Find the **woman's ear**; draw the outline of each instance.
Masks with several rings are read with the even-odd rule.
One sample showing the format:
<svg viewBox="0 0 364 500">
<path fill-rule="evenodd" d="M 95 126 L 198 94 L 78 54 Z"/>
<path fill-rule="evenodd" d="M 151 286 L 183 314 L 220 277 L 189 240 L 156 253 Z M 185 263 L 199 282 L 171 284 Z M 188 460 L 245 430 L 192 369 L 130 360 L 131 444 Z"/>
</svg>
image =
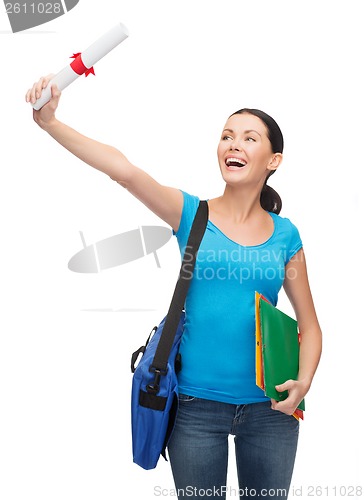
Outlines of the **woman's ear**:
<svg viewBox="0 0 364 500">
<path fill-rule="evenodd" d="M 282 153 L 275 153 L 272 157 L 267 167 L 268 170 L 276 170 L 279 166 L 281 163 L 283 159 L 283 157 Z"/>
</svg>

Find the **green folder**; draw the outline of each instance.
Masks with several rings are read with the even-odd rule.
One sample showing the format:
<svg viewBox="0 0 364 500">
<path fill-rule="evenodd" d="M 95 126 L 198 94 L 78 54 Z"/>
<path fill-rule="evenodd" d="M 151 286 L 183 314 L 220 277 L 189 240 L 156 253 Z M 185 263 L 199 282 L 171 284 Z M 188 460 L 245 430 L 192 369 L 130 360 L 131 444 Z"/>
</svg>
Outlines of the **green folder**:
<svg viewBox="0 0 364 500">
<path fill-rule="evenodd" d="M 267 396 L 278 401 L 284 401 L 288 396 L 288 391 L 278 392 L 275 388 L 276 385 L 281 384 L 290 379 L 297 380 L 299 368 L 299 338 L 297 321 L 279 310 L 260 296 L 259 305 L 259 309 L 261 337 L 261 344 L 262 368 L 264 380 L 264 391 Z M 303 399 L 297 408 L 303 411 L 305 410 L 305 403 Z"/>
</svg>

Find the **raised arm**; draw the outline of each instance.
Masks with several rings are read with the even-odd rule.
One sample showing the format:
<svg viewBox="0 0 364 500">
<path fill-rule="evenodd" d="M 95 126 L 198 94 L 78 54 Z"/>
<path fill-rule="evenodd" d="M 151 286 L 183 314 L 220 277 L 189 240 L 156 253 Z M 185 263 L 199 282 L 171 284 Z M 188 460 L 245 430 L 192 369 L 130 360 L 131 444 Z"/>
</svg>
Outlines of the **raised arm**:
<svg viewBox="0 0 364 500">
<path fill-rule="evenodd" d="M 143 170 L 131 164 L 127 158 L 116 148 L 99 142 L 85 136 L 58 120 L 55 116 L 61 94 L 55 85 L 52 85 L 52 99 L 38 111 L 33 110 L 33 117 L 35 122 L 61 145 L 84 162 L 108 175 L 112 179 L 117 182 L 137 198 L 159 217 L 177 231 L 179 226 L 183 205 L 183 195 L 179 189 L 161 185 Z M 26 101 L 33 103 L 39 98 L 43 90 L 48 84 L 53 74 L 40 78 L 26 94 Z"/>
</svg>

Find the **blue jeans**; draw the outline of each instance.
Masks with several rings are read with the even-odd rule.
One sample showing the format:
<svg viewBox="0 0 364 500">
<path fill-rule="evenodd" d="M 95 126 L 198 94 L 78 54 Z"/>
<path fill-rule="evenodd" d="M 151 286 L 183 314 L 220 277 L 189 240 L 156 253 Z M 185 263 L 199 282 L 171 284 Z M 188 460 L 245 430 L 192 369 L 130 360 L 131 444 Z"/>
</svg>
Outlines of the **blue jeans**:
<svg viewBox="0 0 364 500">
<path fill-rule="evenodd" d="M 221 500 L 226 498 L 226 493 L 230 493 L 231 498 L 253 498 L 264 497 L 282 500 L 287 498 L 294 466 L 299 430 L 299 422 L 293 417 L 276 410 L 271 410 L 271 401 L 240 405 L 217 402 L 181 394 L 179 394 L 179 407 L 174 429 L 168 445 L 168 451 L 178 499 L 216 498 Z M 234 435 L 239 490 L 226 487 L 228 459 L 228 434 Z"/>
</svg>

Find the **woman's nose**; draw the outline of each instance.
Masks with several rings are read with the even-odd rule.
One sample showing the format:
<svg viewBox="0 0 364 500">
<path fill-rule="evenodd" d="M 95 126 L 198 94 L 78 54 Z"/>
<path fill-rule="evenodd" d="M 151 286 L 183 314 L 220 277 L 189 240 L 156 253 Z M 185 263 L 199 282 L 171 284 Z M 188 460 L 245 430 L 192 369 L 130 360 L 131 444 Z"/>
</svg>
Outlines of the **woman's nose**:
<svg viewBox="0 0 364 500">
<path fill-rule="evenodd" d="M 234 138 L 231 142 L 230 146 L 230 150 L 237 150 L 237 151 L 241 149 L 241 147 L 240 142 L 238 138 Z"/>
</svg>

